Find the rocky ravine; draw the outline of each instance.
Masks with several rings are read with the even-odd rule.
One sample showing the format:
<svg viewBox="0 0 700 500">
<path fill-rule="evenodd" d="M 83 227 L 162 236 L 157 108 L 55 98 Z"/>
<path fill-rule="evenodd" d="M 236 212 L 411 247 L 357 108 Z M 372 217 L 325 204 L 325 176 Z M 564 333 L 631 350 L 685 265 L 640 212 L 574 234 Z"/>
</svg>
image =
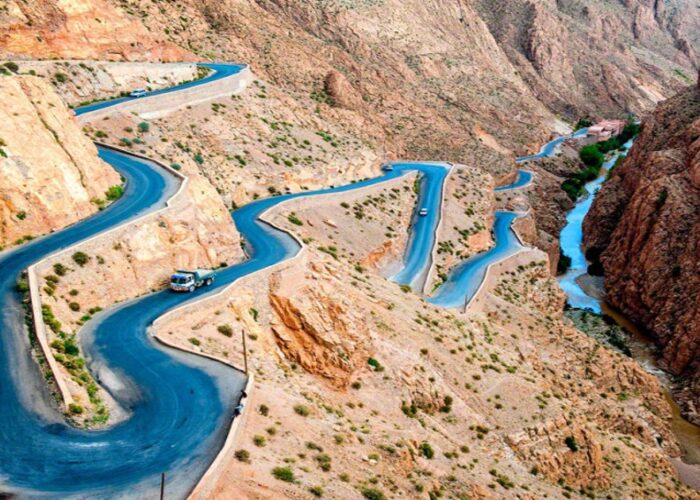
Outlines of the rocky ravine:
<svg viewBox="0 0 700 500">
<path fill-rule="evenodd" d="M 0 77 L 0 173 L 2 180 L 0 187 L 0 246 L 19 243 L 24 239 L 58 229 L 90 215 L 98 210 L 99 200 L 105 201 L 105 192 L 112 186 L 121 184 L 120 176 L 97 156 L 97 149 L 82 133 L 76 120 L 49 84 L 41 78 L 30 76 Z"/>
<path fill-rule="evenodd" d="M 605 183 L 584 223 L 585 245 L 594 256 L 599 255 L 604 270 L 607 300 L 652 334 L 661 346 L 662 365 L 675 374 L 683 376 L 685 386 L 680 395 L 686 415 L 694 422 L 700 423 L 700 267 L 700 87 L 693 85 L 660 105 L 644 123 L 642 132 L 624 163 L 613 171 L 612 178 Z"/>
</svg>

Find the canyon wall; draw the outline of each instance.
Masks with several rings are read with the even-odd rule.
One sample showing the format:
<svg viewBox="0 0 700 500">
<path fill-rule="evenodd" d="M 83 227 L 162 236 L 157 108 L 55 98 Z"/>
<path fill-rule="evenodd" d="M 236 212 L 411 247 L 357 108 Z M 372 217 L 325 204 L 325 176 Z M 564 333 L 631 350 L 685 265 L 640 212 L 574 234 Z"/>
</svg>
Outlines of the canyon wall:
<svg viewBox="0 0 700 500">
<path fill-rule="evenodd" d="M 700 20 L 696 6 L 686 0 L 670 0 L 663 2 L 651 0 L 625 0 L 621 2 L 568 0 L 519 0 L 504 2 L 476 0 L 477 9 L 486 21 L 499 44 L 533 93 L 549 107 L 572 119 L 587 114 L 603 117 L 626 112 L 638 114 L 652 109 L 656 103 L 691 82 L 700 61 L 698 51 Z"/>
<path fill-rule="evenodd" d="M 95 213 L 99 205 L 93 201 L 105 198 L 105 191 L 112 186 L 121 184 L 120 176 L 98 157 L 96 148 L 82 132 L 74 117 L 48 83 L 41 78 L 30 76 L 0 77 L 0 175 L 2 179 L 0 186 L 0 245 L 4 246 L 63 227 Z"/>
<path fill-rule="evenodd" d="M 599 257 L 605 272 L 605 285 L 608 301 L 650 332 L 660 344 L 663 365 L 673 373 L 687 378 L 687 385 L 681 395 L 688 417 L 700 423 L 697 411 L 700 401 L 700 87 L 694 85 L 659 105 L 655 112 L 643 123 L 643 130 L 625 161 L 613 171 L 611 179 L 605 183 L 584 223 L 585 245 L 594 258 Z"/>
</svg>

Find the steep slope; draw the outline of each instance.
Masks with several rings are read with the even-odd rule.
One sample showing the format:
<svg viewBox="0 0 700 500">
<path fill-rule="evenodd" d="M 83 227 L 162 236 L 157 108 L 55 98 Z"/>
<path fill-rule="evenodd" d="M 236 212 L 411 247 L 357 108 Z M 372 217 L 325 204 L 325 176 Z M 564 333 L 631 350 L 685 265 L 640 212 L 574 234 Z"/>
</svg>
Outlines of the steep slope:
<svg viewBox="0 0 700 500">
<path fill-rule="evenodd" d="M 82 133 L 76 120 L 47 82 L 37 77 L 22 76 L 18 77 L 0 77 L 0 170 L 2 181 L 0 185 L 0 245 L 5 246 L 20 239 L 58 229 L 96 212 L 98 208 L 97 199 L 104 200 L 106 191 L 112 186 L 121 184 L 119 174 L 98 158 L 96 148 Z"/>
<path fill-rule="evenodd" d="M 697 411 L 700 406 L 700 87 L 692 86 L 659 105 L 653 115 L 644 122 L 642 133 L 627 158 L 604 185 L 584 223 L 585 245 L 594 257 L 599 256 L 604 269 L 607 300 L 653 334 L 661 346 L 664 365 L 675 374 L 691 377 L 690 390 L 684 396 L 688 415 L 700 423 Z"/>
<path fill-rule="evenodd" d="M 471 159 L 500 176 L 512 170 L 511 151 L 525 152 L 546 139 L 553 129 L 563 127 L 532 95 L 474 10 L 460 0 L 356 2 L 331 2 L 223 0 L 189 0 L 178 2 L 111 0 L 82 0 L 66 4 L 43 0 L 30 7 L 12 3 L 2 12 L 9 19 L 0 29 L 0 54 L 40 58 L 52 57 L 103 58 L 126 60 L 176 59 L 169 47 L 178 45 L 187 49 L 179 58 L 222 59 L 248 62 L 261 77 L 282 89 L 311 113 L 348 130 L 360 131 L 362 141 L 381 151 L 403 157 Z M 49 35 L 58 39 L 48 51 L 41 45 Z M 101 34 L 108 30 L 118 34 L 110 44 Z M 96 21 L 99 26 L 82 30 Z"/>
<path fill-rule="evenodd" d="M 130 15 L 136 13 L 128 8 L 126 12 L 110 5 L 107 0 L 44 0 L 28 2 L 20 0 L 1 0 L 0 8 L 0 58 L 34 58 L 49 59 L 56 58 L 79 59 L 138 60 L 164 61 L 191 60 L 194 56 L 186 50 L 149 33 L 137 19 Z"/>
<path fill-rule="evenodd" d="M 652 0 L 595 1 L 569 0 L 519 0 L 504 2 L 477 0 L 477 7 L 501 46 L 529 86 L 542 102 L 571 118 L 587 114 L 604 115 L 612 111 L 640 113 L 652 109 L 655 103 L 687 84 L 700 63 L 698 51 L 700 16 L 696 2 L 685 0 L 656 1 Z"/>
</svg>

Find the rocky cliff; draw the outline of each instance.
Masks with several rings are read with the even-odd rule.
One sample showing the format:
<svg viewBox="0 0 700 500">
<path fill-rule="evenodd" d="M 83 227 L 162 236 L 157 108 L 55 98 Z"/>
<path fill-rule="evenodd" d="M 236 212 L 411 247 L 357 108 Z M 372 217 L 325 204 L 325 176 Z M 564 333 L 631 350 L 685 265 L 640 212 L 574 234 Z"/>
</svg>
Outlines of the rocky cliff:
<svg viewBox="0 0 700 500">
<path fill-rule="evenodd" d="M 139 60 L 164 61 L 194 60 L 194 55 L 182 48 L 149 32 L 138 19 L 139 9 L 131 6 L 121 10 L 106 0 L 45 0 L 28 2 L 20 0 L 1 0 L 0 8 L 0 58 L 75 59 Z"/>
<path fill-rule="evenodd" d="M 683 396 L 688 416 L 699 422 L 698 411 L 700 400 L 700 87 L 692 86 L 658 106 L 656 110 L 643 124 L 643 130 L 627 158 L 604 185 L 584 223 L 585 245 L 594 258 L 599 256 L 604 270 L 607 300 L 652 334 L 661 347 L 663 365 L 673 373 L 691 379 Z"/>
<path fill-rule="evenodd" d="M 655 103 L 691 82 L 692 74 L 700 62 L 698 51 L 700 20 L 696 6 L 686 0 L 624 0 L 620 2 L 568 0 L 519 0 L 504 2 L 476 0 L 477 9 L 486 21 L 499 44 L 537 97 L 551 108 L 571 117 L 587 114 L 608 116 L 611 111 L 640 113 L 652 109 Z"/>
<path fill-rule="evenodd" d="M 37 77 L 23 76 L 19 77 L 0 77 L 0 200 L 0 246 L 19 242 L 26 237 L 34 236 L 58 229 L 90 215 L 99 209 L 94 200 L 105 198 L 105 191 L 110 187 L 121 183 L 119 175 L 110 167 L 98 158 L 95 146 L 84 136 L 72 114 L 47 82 Z"/>
</svg>

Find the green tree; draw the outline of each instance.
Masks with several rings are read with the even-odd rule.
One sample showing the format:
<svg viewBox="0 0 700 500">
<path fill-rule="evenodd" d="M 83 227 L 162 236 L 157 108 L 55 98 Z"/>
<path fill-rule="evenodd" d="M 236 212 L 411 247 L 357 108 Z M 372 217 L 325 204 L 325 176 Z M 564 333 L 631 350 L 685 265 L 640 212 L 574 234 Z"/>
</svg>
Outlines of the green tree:
<svg viewBox="0 0 700 500">
<path fill-rule="evenodd" d="M 583 147 L 580 151 L 579 156 L 581 160 L 585 165 L 589 167 L 600 168 L 604 161 L 604 155 L 600 151 L 597 144 L 591 144 Z"/>
</svg>

